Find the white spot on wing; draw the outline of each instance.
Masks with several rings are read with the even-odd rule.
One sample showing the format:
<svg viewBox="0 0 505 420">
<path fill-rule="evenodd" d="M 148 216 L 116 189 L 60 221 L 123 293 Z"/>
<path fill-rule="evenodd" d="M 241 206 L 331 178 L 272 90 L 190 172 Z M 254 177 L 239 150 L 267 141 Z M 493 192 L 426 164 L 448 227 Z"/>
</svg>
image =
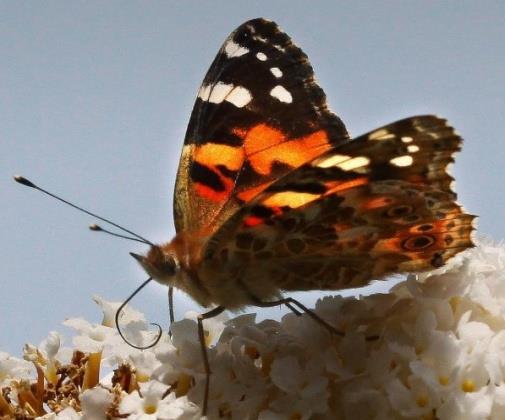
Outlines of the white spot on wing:
<svg viewBox="0 0 505 420">
<path fill-rule="evenodd" d="M 413 159 L 412 156 L 408 155 L 404 155 L 391 159 L 389 162 L 393 165 L 400 167 L 404 167 L 409 166 L 413 163 Z"/>
<path fill-rule="evenodd" d="M 418 152 L 420 150 L 419 147 L 420 146 L 414 145 L 408 145 L 407 148 L 408 152 L 413 153 Z"/>
<path fill-rule="evenodd" d="M 276 85 L 270 92 L 270 95 L 275 98 L 282 102 L 287 103 L 292 103 L 293 99 L 291 93 L 284 88 L 284 87 L 280 85 Z"/>
<path fill-rule="evenodd" d="M 261 42 L 266 43 L 268 40 L 265 38 L 261 36 L 257 35 L 252 37 L 254 38 L 253 39 Z"/>
<path fill-rule="evenodd" d="M 235 86 L 229 94 L 225 99 L 226 101 L 231 103 L 237 107 L 241 108 L 248 104 L 252 100 L 252 96 L 249 90 L 245 88 L 240 86 Z"/>
<path fill-rule="evenodd" d="M 404 136 L 400 138 L 403 143 L 411 143 L 413 140 L 413 138 L 409 136 Z"/>
<path fill-rule="evenodd" d="M 381 141 L 382 140 L 386 140 L 395 138 L 395 135 L 390 133 L 388 130 L 384 129 L 380 129 L 376 131 L 369 134 L 368 139 L 371 140 L 377 140 Z"/>
<path fill-rule="evenodd" d="M 211 90 L 211 86 L 209 85 L 202 85 L 198 93 L 198 97 L 204 101 L 208 101 L 210 94 Z"/>
<path fill-rule="evenodd" d="M 315 165 L 322 168 L 326 168 L 335 166 L 347 160 L 351 159 L 351 157 L 347 155 L 340 155 L 336 154 L 322 160 Z"/>
<path fill-rule="evenodd" d="M 367 166 L 370 162 L 370 158 L 363 156 L 358 156 L 360 157 L 355 157 L 349 160 L 348 160 L 336 165 L 339 168 L 345 171 L 350 171 L 359 168 Z"/>
<path fill-rule="evenodd" d="M 223 102 L 228 94 L 231 92 L 234 87 L 234 85 L 230 84 L 226 84 L 222 82 L 218 82 L 217 84 L 211 87 L 211 90 L 210 95 L 208 99 L 209 102 L 218 104 Z"/>
<path fill-rule="evenodd" d="M 263 52 L 258 52 L 256 55 L 257 59 L 261 61 L 266 61 L 267 59 L 267 58 L 266 54 L 262 53 Z"/>
<path fill-rule="evenodd" d="M 252 100 L 252 96 L 249 90 L 240 86 L 235 86 L 232 84 L 227 84 L 219 81 L 215 86 L 207 85 L 202 85 L 197 96 L 205 101 L 212 103 L 219 104 L 226 101 L 240 108 L 248 104 Z"/>
<path fill-rule="evenodd" d="M 224 50 L 228 58 L 234 58 L 239 57 L 249 52 L 249 49 L 246 48 L 241 46 L 233 41 L 234 40 L 228 40 L 224 46 Z"/>
<path fill-rule="evenodd" d="M 270 67 L 270 72 L 277 78 L 283 77 L 282 76 L 283 74 L 281 70 L 277 67 L 272 67 L 271 69 Z"/>
</svg>

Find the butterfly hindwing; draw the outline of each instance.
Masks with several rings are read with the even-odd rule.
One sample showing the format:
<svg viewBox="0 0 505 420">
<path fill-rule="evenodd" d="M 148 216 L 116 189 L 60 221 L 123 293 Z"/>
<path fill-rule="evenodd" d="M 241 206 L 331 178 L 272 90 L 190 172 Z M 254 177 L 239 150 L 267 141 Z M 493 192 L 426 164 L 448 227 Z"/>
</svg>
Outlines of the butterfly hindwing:
<svg viewBox="0 0 505 420">
<path fill-rule="evenodd" d="M 218 230 L 206 246 L 204 263 L 209 267 L 219 266 L 219 276 L 233 276 L 237 266 L 242 267 L 233 281 L 241 282 L 253 296 L 263 297 L 256 287 L 259 278 L 265 277 L 280 290 L 332 289 L 363 286 L 371 280 L 393 273 L 425 270 L 440 266 L 457 253 L 471 246 L 472 216 L 463 213 L 450 186 L 452 178 L 445 169 L 453 160 L 453 154 L 460 149 L 461 139 L 443 119 L 433 116 L 418 116 L 399 121 L 334 147 L 278 180 L 244 206 Z"/>
<path fill-rule="evenodd" d="M 313 71 L 305 55 L 275 23 L 262 19 L 254 19 L 241 25 L 226 39 L 210 68 L 199 91 L 187 131 L 178 172 L 174 200 L 176 228 L 177 232 L 204 231 L 210 234 L 241 207 L 277 179 L 335 146 L 348 140 L 348 134 L 341 120 L 328 110 L 324 93 L 314 80 Z"/>
</svg>

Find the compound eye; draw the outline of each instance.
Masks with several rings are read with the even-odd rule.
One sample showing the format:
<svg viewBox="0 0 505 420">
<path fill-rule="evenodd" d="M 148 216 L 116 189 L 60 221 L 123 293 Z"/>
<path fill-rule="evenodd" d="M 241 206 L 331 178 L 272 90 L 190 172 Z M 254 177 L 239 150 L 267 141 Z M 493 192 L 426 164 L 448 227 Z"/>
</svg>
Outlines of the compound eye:
<svg viewBox="0 0 505 420">
<path fill-rule="evenodd" d="M 163 273 L 170 276 L 175 274 L 177 270 L 178 266 L 176 262 L 174 257 L 170 256 L 166 256 L 159 268 Z"/>
</svg>

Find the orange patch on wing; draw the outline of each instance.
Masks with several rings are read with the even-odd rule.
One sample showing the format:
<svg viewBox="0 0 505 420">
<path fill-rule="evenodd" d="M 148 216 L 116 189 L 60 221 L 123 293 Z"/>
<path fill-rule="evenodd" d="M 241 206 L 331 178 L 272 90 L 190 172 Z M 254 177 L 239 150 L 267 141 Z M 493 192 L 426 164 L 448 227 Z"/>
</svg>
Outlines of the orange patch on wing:
<svg viewBox="0 0 505 420">
<path fill-rule="evenodd" d="M 320 155 L 330 148 L 327 135 L 324 130 L 319 130 L 306 136 L 297 138 L 287 138 L 283 132 L 265 124 L 259 124 L 249 129 L 235 128 L 232 132 L 243 139 L 243 146 L 237 147 L 210 142 L 194 148 L 192 159 L 212 171 L 218 176 L 225 187 L 223 191 L 217 191 L 203 184 L 195 183 L 195 192 L 203 198 L 216 202 L 222 202 L 230 197 L 236 180 L 222 174 L 217 167 L 222 165 L 231 171 L 240 171 L 246 158 L 254 170 L 261 175 L 269 175 L 274 161 L 296 168 Z M 254 187 L 246 189 L 237 194 L 238 198 L 245 202 L 250 201 L 270 185 L 274 181 L 270 181 Z M 291 204 L 298 201 L 290 200 Z"/>
<path fill-rule="evenodd" d="M 231 170 L 235 171 L 240 169 L 244 160 L 244 151 L 239 147 L 235 147 L 221 144 L 211 143 L 207 143 L 200 146 L 196 147 L 194 154 L 194 159 L 199 163 L 208 167 L 215 167 L 219 165 L 222 165 Z"/>
<path fill-rule="evenodd" d="M 251 227 L 256 226 L 263 223 L 263 219 L 259 217 L 253 216 L 248 216 L 248 217 L 244 219 L 244 225 L 248 227 Z"/>
<path fill-rule="evenodd" d="M 330 148 L 326 131 L 320 130 L 306 136 L 297 138 L 288 138 L 283 132 L 265 124 L 258 124 L 247 131 L 243 130 L 235 130 L 235 134 L 243 138 L 245 155 L 249 161 L 254 170 L 262 175 L 268 175 L 274 162 L 282 163 L 290 166 L 296 168 L 318 156 Z"/>
<path fill-rule="evenodd" d="M 368 177 L 360 177 L 349 181 L 341 182 L 331 182 L 326 184 L 329 190 L 325 195 L 330 195 L 337 192 L 352 188 L 355 188 L 359 186 L 365 185 L 369 183 Z"/>
<path fill-rule="evenodd" d="M 273 181 L 270 181 L 248 189 L 241 192 L 237 194 L 237 197 L 244 202 L 248 202 L 251 200 L 273 183 Z"/>
<path fill-rule="evenodd" d="M 370 210 L 378 208 L 384 207 L 390 204 L 390 199 L 387 197 L 378 197 L 367 200 L 361 206 L 363 210 Z"/>
<path fill-rule="evenodd" d="M 286 141 L 286 138 L 282 132 L 265 124 L 259 124 L 246 131 L 244 138 L 244 147 L 247 156 L 257 153 Z"/>
</svg>

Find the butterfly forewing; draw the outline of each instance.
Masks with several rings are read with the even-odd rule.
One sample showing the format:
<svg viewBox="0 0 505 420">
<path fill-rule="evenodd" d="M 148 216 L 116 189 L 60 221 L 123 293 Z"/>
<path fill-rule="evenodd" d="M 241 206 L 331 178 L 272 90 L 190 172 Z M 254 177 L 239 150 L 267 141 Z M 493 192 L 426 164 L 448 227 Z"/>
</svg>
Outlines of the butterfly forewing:
<svg viewBox="0 0 505 420">
<path fill-rule="evenodd" d="M 199 90 L 186 135 L 177 177 L 174 204 L 176 231 L 181 232 L 199 231 L 209 235 L 242 206 L 277 179 L 348 139 L 348 134 L 341 120 L 328 110 L 324 93 L 314 80 L 313 71 L 305 55 L 275 23 L 262 19 L 254 19 L 241 25 L 224 41 Z"/>
</svg>

